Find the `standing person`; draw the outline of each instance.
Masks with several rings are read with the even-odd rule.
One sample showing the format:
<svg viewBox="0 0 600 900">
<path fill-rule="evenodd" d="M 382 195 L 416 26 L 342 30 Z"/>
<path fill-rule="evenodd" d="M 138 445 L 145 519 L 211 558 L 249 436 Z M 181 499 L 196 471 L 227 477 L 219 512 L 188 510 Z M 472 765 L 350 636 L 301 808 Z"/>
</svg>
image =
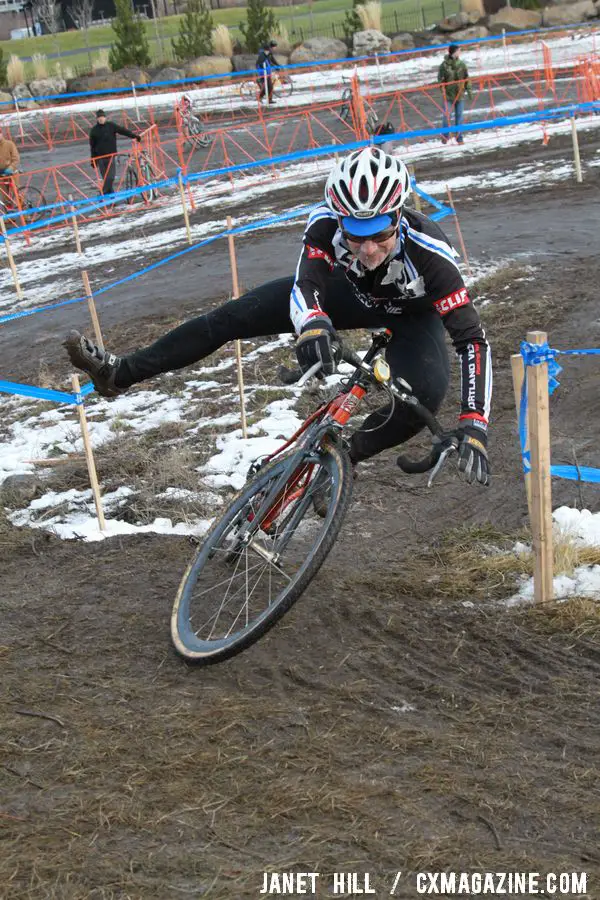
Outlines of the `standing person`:
<svg viewBox="0 0 600 900">
<path fill-rule="evenodd" d="M 320 361 L 325 374 L 334 374 L 336 366 L 332 344 L 336 329 L 387 327 L 394 333 L 385 351 L 393 376 L 407 380 L 419 400 L 433 413 L 439 409 L 449 384 L 449 361 L 444 335 L 444 325 L 461 360 L 461 405 L 455 433 L 459 442 L 459 468 L 468 480 L 487 485 L 491 477 L 487 454 L 487 430 L 492 381 L 489 345 L 454 258 L 458 256 L 437 224 L 405 205 L 411 189 L 409 173 L 404 163 L 375 147 L 366 147 L 335 164 L 325 186 L 325 202 L 309 215 L 296 275 L 269 282 L 172 330 L 149 346 L 122 358 L 101 349 L 75 330 L 64 341 L 72 364 L 90 375 L 98 392 L 107 397 L 118 395 L 137 382 L 196 363 L 229 341 L 292 331 L 299 335 L 294 348 L 303 373 Z M 389 404 L 370 414 L 351 438 L 350 455 L 354 464 L 408 440 L 425 427 L 405 404 L 397 404 L 391 412 Z"/>
<path fill-rule="evenodd" d="M 97 123 L 91 129 L 89 133 L 91 164 L 97 172 L 102 181 L 102 194 L 107 195 L 113 193 L 113 185 L 115 174 L 114 158 L 117 152 L 117 133 L 141 142 L 141 136 L 107 119 L 104 110 L 100 109 L 96 113 Z"/>
<path fill-rule="evenodd" d="M 274 68 L 278 68 L 276 61 L 274 57 L 273 50 L 277 45 L 276 41 L 272 40 L 260 48 L 256 62 L 256 68 L 260 73 L 257 81 L 259 88 L 259 100 L 262 101 L 265 95 L 265 84 L 268 95 L 268 104 L 276 103 L 273 99 L 273 81 L 271 73 Z"/>
<path fill-rule="evenodd" d="M 0 133 L 0 198 L 6 209 L 15 207 L 15 198 L 11 191 L 11 185 L 14 181 L 20 162 L 20 158 L 18 150 L 13 141 L 5 138 Z"/>
<path fill-rule="evenodd" d="M 448 48 L 448 52 L 438 70 L 438 83 L 440 84 L 443 98 L 444 110 L 442 121 L 442 127 L 451 128 L 452 109 L 454 110 L 455 124 L 458 128 L 462 124 L 464 111 L 464 100 L 465 92 L 470 99 L 472 93 L 467 66 L 459 57 L 460 48 L 452 43 Z M 457 142 L 461 145 L 464 141 L 462 132 L 458 131 L 456 136 Z M 449 133 L 441 136 L 442 143 L 447 143 L 450 138 Z"/>
</svg>

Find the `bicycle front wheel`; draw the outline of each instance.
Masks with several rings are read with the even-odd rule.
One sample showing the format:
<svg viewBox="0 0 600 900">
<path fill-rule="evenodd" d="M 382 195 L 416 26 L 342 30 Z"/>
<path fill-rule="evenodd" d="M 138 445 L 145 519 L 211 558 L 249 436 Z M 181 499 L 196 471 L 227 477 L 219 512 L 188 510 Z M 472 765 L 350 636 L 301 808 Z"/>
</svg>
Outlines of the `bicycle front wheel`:
<svg viewBox="0 0 600 900">
<path fill-rule="evenodd" d="M 144 184 L 148 185 L 148 189 L 142 192 L 141 196 L 146 203 L 148 203 L 156 199 L 158 195 L 158 189 L 153 186 L 153 183 L 157 180 L 157 176 L 149 162 L 142 162 L 141 167 L 142 178 Z"/>
<path fill-rule="evenodd" d="M 240 93 L 243 98 L 248 100 L 251 99 L 256 99 L 259 93 L 259 89 L 255 81 L 244 81 L 240 86 Z"/>
<path fill-rule="evenodd" d="M 279 82 L 277 87 L 274 92 L 279 96 L 284 98 L 292 95 L 293 89 L 293 84 L 292 80 L 288 77 L 283 77 Z"/>
<path fill-rule="evenodd" d="M 177 652 L 188 660 L 200 664 L 210 664 L 230 658 L 254 643 L 274 625 L 301 595 L 328 555 L 340 530 L 352 494 L 352 472 L 348 453 L 336 446 L 327 444 L 318 455 L 296 455 L 297 465 L 285 459 L 268 466 L 249 483 L 212 527 L 185 574 L 174 603 L 171 620 L 171 636 Z M 269 499 L 265 500 L 288 470 L 289 475 Z"/>
<path fill-rule="evenodd" d="M 368 109 L 366 113 L 366 125 L 368 133 L 372 135 L 374 134 L 378 126 L 379 120 L 377 113 L 372 109 Z"/>
</svg>

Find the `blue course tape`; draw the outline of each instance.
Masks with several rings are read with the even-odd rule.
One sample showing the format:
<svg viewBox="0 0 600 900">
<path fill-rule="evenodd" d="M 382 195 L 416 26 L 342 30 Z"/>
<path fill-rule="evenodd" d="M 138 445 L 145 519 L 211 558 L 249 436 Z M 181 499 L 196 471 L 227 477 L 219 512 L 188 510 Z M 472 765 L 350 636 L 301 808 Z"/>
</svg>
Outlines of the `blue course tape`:
<svg viewBox="0 0 600 900">
<path fill-rule="evenodd" d="M 548 363 L 548 387 L 550 395 L 559 385 L 557 375 L 563 370 L 555 361 L 555 355 L 600 355 L 600 349 L 571 350 L 563 351 L 550 348 L 548 344 L 534 344 L 523 341 L 520 350 L 525 367 L 544 363 Z M 518 422 L 519 436 L 524 472 L 527 474 L 531 472 L 531 452 L 526 450 L 527 436 L 527 411 L 528 407 L 527 386 L 527 377 L 525 372 L 521 392 Z M 600 469 L 591 467 L 583 467 L 560 465 L 550 465 L 550 476 L 579 482 L 600 483 Z"/>
<path fill-rule="evenodd" d="M 4 381 L 0 381 L 0 392 L 9 394 L 25 396 L 55 402 L 66 404 L 81 405 L 84 397 L 95 390 L 94 386 L 91 382 L 84 385 L 79 393 L 72 393 L 38 387 L 30 385 Z"/>
<path fill-rule="evenodd" d="M 392 140 L 408 140 L 418 137 L 430 137 L 457 132 L 466 132 L 548 120 L 567 117 L 577 112 L 587 112 L 600 110 L 600 101 L 565 106 L 511 117 L 504 117 L 485 122 L 473 123 L 467 125 L 403 132 L 374 137 L 369 140 L 352 142 L 344 145 L 335 144 L 309 150 L 297 151 L 268 158 L 205 171 L 183 177 L 184 184 L 230 174 L 302 159 L 309 159 L 342 151 L 347 152 L 372 144 L 382 144 Z M 108 195 L 101 200 L 92 200 L 88 198 L 73 201 L 70 206 L 84 206 L 77 212 L 84 213 L 147 192 L 153 188 L 159 189 L 174 185 L 178 178 L 169 178 L 164 180 Z M 6 234 L 11 235 L 38 229 L 50 224 L 57 224 L 72 216 L 72 212 L 32 222 L 26 225 L 9 229 Z M 65 203 L 56 203 L 22 212 L 18 215 L 32 215 L 54 207 L 64 208 Z M 427 198 L 437 206 L 438 201 Z"/>
<path fill-rule="evenodd" d="M 272 217 L 232 229 L 204 239 L 195 244 L 168 256 L 141 270 L 93 291 L 93 296 L 97 296 L 117 286 L 135 279 L 150 271 L 151 271 L 203 246 L 211 243 L 225 236 L 241 234 L 280 222 L 303 216 L 320 204 L 312 205 L 277 216 Z M 82 296 L 51 304 L 4 315 L 0 319 L 0 325 L 17 319 L 31 316 L 39 312 L 53 310 L 85 301 L 88 297 Z"/>
</svg>

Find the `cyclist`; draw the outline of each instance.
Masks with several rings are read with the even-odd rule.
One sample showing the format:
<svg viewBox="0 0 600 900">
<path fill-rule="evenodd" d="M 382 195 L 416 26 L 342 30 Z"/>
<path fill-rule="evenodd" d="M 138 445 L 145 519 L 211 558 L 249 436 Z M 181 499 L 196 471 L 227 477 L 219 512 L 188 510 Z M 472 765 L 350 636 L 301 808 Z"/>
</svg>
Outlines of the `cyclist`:
<svg viewBox="0 0 600 900">
<path fill-rule="evenodd" d="M 262 101 L 265 95 L 265 83 L 268 94 L 268 104 L 274 104 L 273 95 L 273 81 L 271 73 L 274 68 L 279 68 L 274 56 L 273 51 L 277 46 L 277 41 L 271 40 L 260 48 L 256 62 L 256 68 L 260 74 L 257 82 L 259 89 L 259 100 Z"/>
<path fill-rule="evenodd" d="M 0 199 L 6 209 L 13 208 L 15 204 L 11 189 L 12 184 L 20 163 L 20 158 L 18 150 L 15 144 L 12 140 L 4 138 L 0 133 Z"/>
<path fill-rule="evenodd" d="M 195 363 L 231 340 L 291 331 L 290 320 L 297 335 L 296 354 L 303 372 L 321 360 L 325 374 L 335 373 L 334 330 L 388 326 L 394 334 L 385 351 L 394 376 L 405 378 L 420 401 L 434 413 L 440 407 L 449 383 L 449 362 L 444 337 L 445 325 L 462 363 L 462 401 L 456 432 L 459 442 L 459 469 L 472 481 L 488 484 L 487 429 L 492 382 L 490 352 L 479 317 L 471 302 L 456 262 L 457 254 L 438 225 L 405 205 L 410 193 L 410 176 L 403 162 L 372 146 L 352 153 L 333 167 L 325 187 L 325 203 L 314 210 L 308 220 L 296 276 L 274 280 L 179 326 L 149 346 L 122 358 L 98 348 L 76 330 L 64 341 L 72 363 L 89 374 L 100 394 L 113 397 L 137 382 Z M 351 438 L 350 454 L 354 464 L 407 440 L 421 430 L 422 424 L 403 403 L 397 405 L 392 416 L 387 406 L 371 414 Z"/>
<path fill-rule="evenodd" d="M 186 117 L 191 114 L 192 106 L 192 102 L 188 94 L 183 94 L 180 101 L 180 109 L 182 116 Z"/>
</svg>

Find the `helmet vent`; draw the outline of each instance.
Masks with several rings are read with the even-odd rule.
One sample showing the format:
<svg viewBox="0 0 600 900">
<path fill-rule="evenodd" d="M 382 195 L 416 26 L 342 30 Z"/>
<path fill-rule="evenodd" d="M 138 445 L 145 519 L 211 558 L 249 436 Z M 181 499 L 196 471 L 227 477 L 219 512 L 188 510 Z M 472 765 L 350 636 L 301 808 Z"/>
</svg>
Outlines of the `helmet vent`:
<svg viewBox="0 0 600 900">
<path fill-rule="evenodd" d="M 378 208 L 381 202 L 385 196 L 388 190 L 390 183 L 390 178 L 387 174 L 383 179 L 381 184 L 373 200 L 373 207 Z"/>
</svg>

